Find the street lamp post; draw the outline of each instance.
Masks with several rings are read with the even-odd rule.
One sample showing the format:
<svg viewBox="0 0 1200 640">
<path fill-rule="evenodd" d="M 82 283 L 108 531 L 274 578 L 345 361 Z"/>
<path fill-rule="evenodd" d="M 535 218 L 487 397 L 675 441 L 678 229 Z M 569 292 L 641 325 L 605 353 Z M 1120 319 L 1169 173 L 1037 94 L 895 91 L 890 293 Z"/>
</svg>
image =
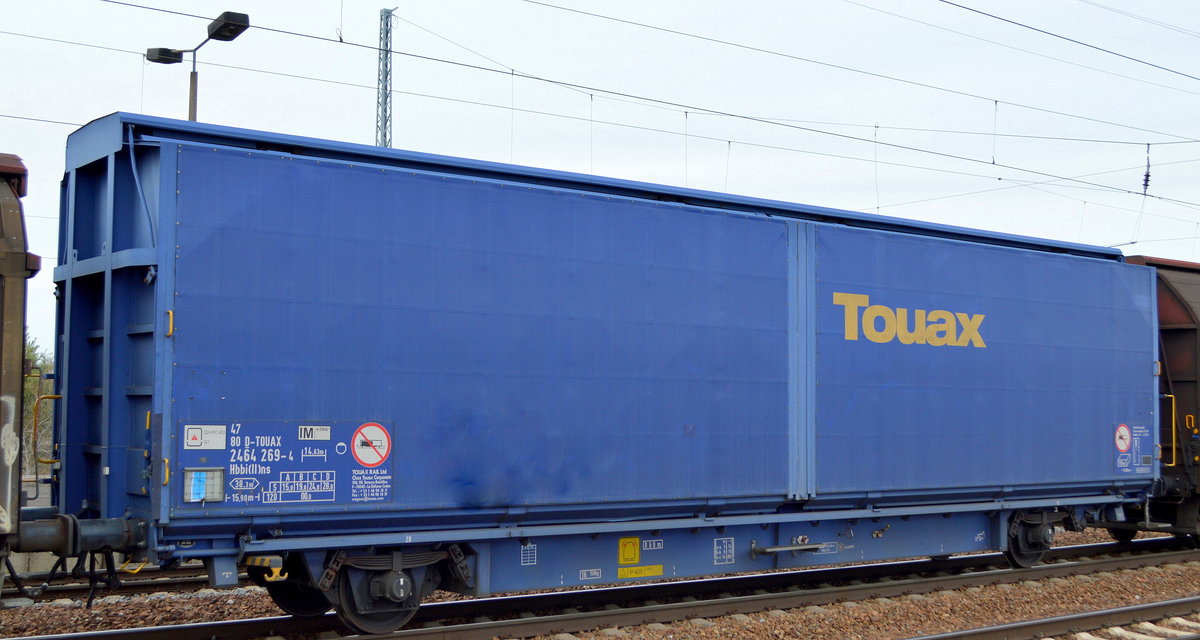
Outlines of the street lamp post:
<svg viewBox="0 0 1200 640">
<path fill-rule="evenodd" d="M 189 84 L 189 121 L 196 121 L 198 82 L 198 76 L 196 68 L 196 52 L 210 40 L 227 41 L 233 40 L 249 28 L 249 20 L 247 14 L 225 11 L 208 25 L 208 36 L 201 43 L 190 49 L 153 48 L 147 49 L 145 56 L 148 61 L 163 64 L 173 64 L 182 62 L 184 53 L 192 53 L 192 67 Z"/>
</svg>

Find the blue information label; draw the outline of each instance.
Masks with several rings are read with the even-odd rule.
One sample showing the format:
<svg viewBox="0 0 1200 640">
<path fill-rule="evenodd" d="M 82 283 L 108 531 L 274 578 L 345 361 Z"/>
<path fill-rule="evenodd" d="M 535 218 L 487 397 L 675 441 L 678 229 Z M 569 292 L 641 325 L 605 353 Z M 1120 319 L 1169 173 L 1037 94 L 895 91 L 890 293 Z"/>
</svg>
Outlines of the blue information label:
<svg viewBox="0 0 1200 640">
<path fill-rule="evenodd" d="M 223 499 L 186 506 L 208 509 L 235 509 L 242 513 L 255 508 L 277 512 L 281 509 L 337 504 L 387 503 L 394 499 L 394 477 L 391 472 L 393 461 L 390 424 L 376 422 L 234 422 L 219 427 L 222 438 L 212 439 L 209 448 L 181 445 L 178 454 L 183 468 L 192 475 L 183 492 L 185 504 L 204 501 L 210 483 L 218 481 L 211 468 L 224 467 Z M 218 494 L 214 486 L 208 494 Z M 209 467 L 209 473 L 198 467 Z"/>
<path fill-rule="evenodd" d="M 1152 474 L 1154 462 L 1153 445 L 1153 435 L 1150 427 L 1143 425 L 1131 425 L 1121 424 L 1116 427 L 1114 435 L 1115 457 L 1115 471 L 1119 474 Z"/>
</svg>

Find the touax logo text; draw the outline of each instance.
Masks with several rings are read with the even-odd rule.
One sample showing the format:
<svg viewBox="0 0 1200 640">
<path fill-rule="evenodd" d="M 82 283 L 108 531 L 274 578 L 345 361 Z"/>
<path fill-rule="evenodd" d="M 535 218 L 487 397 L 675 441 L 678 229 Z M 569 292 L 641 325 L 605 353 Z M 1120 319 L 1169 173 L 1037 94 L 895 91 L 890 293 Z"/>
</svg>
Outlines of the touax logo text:
<svg viewBox="0 0 1200 640">
<path fill-rule="evenodd" d="M 846 340 L 858 340 L 860 333 L 874 343 L 886 343 L 898 339 L 901 344 L 921 344 L 933 346 L 949 346 L 987 348 L 980 331 L 986 315 L 938 310 L 895 308 L 870 303 L 869 295 L 834 292 L 833 297 L 834 304 L 844 307 L 844 336 Z"/>
</svg>

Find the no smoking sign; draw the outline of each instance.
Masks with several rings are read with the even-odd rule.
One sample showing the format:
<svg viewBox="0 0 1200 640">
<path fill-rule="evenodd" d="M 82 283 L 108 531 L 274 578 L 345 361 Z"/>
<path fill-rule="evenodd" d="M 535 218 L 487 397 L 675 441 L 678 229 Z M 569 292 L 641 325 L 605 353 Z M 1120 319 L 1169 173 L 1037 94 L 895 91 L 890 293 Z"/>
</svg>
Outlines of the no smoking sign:
<svg viewBox="0 0 1200 640">
<path fill-rule="evenodd" d="M 1120 424 L 1115 431 L 1115 444 L 1118 451 L 1123 453 L 1129 451 L 1132 440 L 1132 436 L 1130 428 L 1124 424 Z"/>
<path fill-rule="evenodd" d="M 363 466 L 369 468 L 378 467 L 387 460 L 391 449 L 391 440 L 390 435 L 386 428 L 377 423 L 370 422 L 362 425 L 355 431 L 351 440 L 351 451 L 356 461 Z"/>
</svg>

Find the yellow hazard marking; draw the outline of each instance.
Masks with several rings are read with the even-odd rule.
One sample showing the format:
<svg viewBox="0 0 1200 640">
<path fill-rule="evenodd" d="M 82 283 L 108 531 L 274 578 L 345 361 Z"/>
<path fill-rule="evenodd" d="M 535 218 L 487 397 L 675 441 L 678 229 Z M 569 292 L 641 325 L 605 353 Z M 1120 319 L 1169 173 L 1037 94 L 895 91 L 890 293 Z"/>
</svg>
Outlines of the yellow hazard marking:
<svg viewBox="0 0 1200 640">
<path fill-rule="evenodd" d="M 633 579 L 659 576 L 663 576 L 663 565 L 644 565 L 646 566 L 624 567 L 618 568 L 618 579 Z"/>
<path fill-rule="evenodd" d="M 618 556 L 618 562 L 622 565 L 629 565 L 638 564 L 640 560 L 640 539 L 637 537 L 625 537 L 619 539 Z"/>
<path fill-rule="evenodd" d="M 282 558 L 279 556 L 249 556 L 244 558 L 244 564 L 247 566 L 270 567 L 282 567 Z"/>
</svg>

